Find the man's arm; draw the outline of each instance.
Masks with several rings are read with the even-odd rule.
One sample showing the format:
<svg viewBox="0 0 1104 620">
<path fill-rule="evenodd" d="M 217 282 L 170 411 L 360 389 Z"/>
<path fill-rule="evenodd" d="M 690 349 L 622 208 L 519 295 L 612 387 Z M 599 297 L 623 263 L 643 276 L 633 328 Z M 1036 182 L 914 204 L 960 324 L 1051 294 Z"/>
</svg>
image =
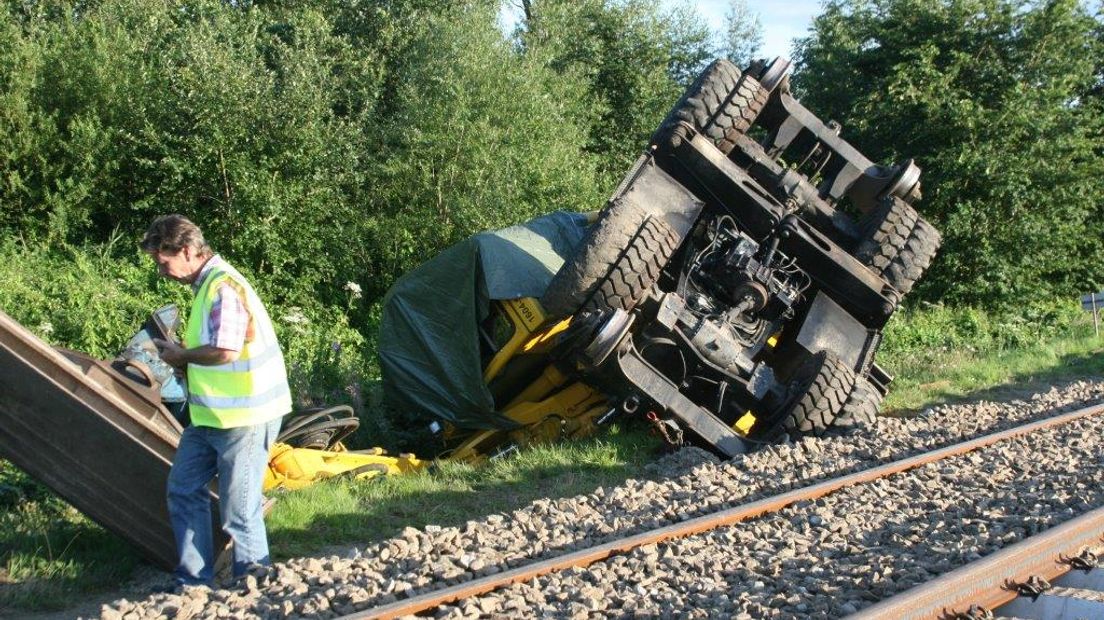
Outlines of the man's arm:
<svg viewBox="0 0 1104 620">
<path fill-rule="evenodd" d="M 172 367 L 184 369 L 189 363 L 200 365 L 218 365 L 232 362 L 239 359 L 241 352 L 207 345 L 186 349 L 172 342 L 154 338 L 154 343 L 158 348 L 162 359 Z"/>
<path fill-rule="evenodd" d="M 234 287 L 224 283 L 219 287 L 209 316 L 210 338 L 208 344 L 186 349 L 172 342 L 157 339 L 153 340 L 159 350 L 164 361 L 175 368 L 185 369 L 188 364 L 207 365 L 219 365 L 235 361 L 239 359 L 249 331 L 250 317 L 242 298 Z"/>
</svg>

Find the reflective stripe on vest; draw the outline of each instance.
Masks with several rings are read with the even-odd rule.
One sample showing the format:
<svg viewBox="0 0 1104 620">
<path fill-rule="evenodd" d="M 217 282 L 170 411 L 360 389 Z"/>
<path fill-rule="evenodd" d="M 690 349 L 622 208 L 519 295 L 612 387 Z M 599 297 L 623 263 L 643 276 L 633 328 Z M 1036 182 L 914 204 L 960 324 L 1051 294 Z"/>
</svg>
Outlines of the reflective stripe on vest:
<svg viewBox="0 0 1104 620">
<path fill-rule="evenodd" d="M 291 410 L 291 397 L 282 354 L 277 343 L 274 328 L 262 303 L 245 279 L 229 265 L 222 263 L 211 268 L 196 294 L 184 340 L 185 347 L 192 348 L 210 343 L 210 313 L 220 285 L 226 282 L 239 293 L 249 314 L 254 337 L 245 343 L 238 359 L 232 362 L 212 366 L 188 364 L 189 412 L 194 425 L 221 428 L 228 428 L 259 424 L 283 416 Z"/>
</svg>

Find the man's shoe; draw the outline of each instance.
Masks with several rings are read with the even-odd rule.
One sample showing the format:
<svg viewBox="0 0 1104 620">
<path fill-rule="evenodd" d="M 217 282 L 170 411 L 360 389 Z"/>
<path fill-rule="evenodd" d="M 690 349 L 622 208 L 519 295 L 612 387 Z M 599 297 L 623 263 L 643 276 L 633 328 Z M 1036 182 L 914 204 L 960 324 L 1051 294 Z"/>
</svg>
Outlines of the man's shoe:
<svg viewBox="0 0 1104 620">
<path fill-rule="evenodd" d="M 193 591 L 201 589 L 206 590 L 210 590 L 212 586 L 202 583 L 186 583 L 178 581 L 172 582 L 155 586 L 150 589 L 150 594 L 167 594 L 180 595 L 189 593 L 189 591 Z"/>
<path fill-rule="evenodd" d="M 170 582 L 168 583 L 164 583 L 151 587 L 148 594 L 180 594 L 185 586 L 179 582 Z"/>
</svg>

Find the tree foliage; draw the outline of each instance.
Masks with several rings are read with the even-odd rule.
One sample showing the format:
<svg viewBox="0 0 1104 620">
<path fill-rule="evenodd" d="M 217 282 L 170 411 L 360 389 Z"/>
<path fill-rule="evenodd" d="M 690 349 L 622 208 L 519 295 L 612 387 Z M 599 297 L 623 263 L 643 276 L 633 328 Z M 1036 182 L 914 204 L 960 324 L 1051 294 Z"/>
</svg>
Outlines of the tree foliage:
<svg viewBox="0 0 1104 620">
<path fill-rule="evenodd" d="M 0 141 L 25 147 L 6 150 L 0 225 L 40 240 L 85 242 L 105 239 L 116 229 L 138 236 L 155 214 L 176 210 L 196 217 L 220 249 L 244 258 L 265 275 L 275 289 L 305 294 L 311 289 L 299 283 L 331 280 L 348 262 L 299 260 L 302 255 L 321 255 L 342 240 L 337 220 L 351 218 L 356 212 L 345 189 L 359 186 L 363 114 L 340 107 L 351 94 L 373 89 L 380 82 L 378 69 L 355 55 L 346 41 L 333 35 L 324 15 L 314 8 L 291 12 L 231 7 L 216 1 L 175 4 L 121 0 L 64 12 L 57 18 L 26 17 L 22 28 L 8 14 L 5 30 L 15 33 L 23 55 L 10 64 L 12 85 L 3 92 L 21 114 L 0 128 Z"/>
<path fill-rule="evenodd" d="M 364 326 L 368 308 L 399 274 L 463 236 L 556 209 L 596 209 L 602 200 L 593 158 L 584 148 L 587 138 L 582 87 L 514 49 L 496 25 L 496 1 L 456 3 L 441 0 L 262 2 L 104 0 L 99 2 L 9 2 L 0 13 L 0 230 L 40 244 L 105 242 L 115 230 L 136 239 L 156 214 L 177 211 L 194 217 L 218 249 L 258 274 L 261 286 L 287 304 L 313 298 L 344 307 L 346 282 L 357 282 L 365 292 L 364 303 L 352 310 Z"/>
<path fill-rule="evenodd" d="M 567 79 L 580 81 L 587 88 L 583 118 L 589 129 L 588 152 L 594 155 L 608 183 L 623 172 L 639 154 L 651 134 L 687 85 L 714 55 L 710 32 L 699 16 L 686 5 L 676 5 L 671 11 L 662 11 L 650 0 L 531 0 L 521 42 L 528 56 L 539 59 Z"/>
<path fill-rule="evenodd" d="M 264 294 L 284 306 L 325 304 L 345 311 L 354 325 L 370 331 L 372 307 L 397 276 L 461 237 L 556 209 L 596 210 L 689 81 L 713 54 L 712 35 L 686 2 L 669 10 L 643 0 L 526 0 L 527 16 L 512 37 L 500 32 L 497 0 L 260 0 L 232 2 L 221 0 L 13 0 L 0 4 L 0 233 L 29 247 L 94 246 L 115 238 L 136 239 L 156 214 L 179 210 L 200 222 L 217 249 L 254 274 Z M 1102 143 L 1102 18 L 1072 0 L 834 0 L 801 46 L 795 83 L 811 110 L 846 122 L 846 136 L 880 162 L 916 156 L 925 170 L 925 210 L 943 229 L 948 242 L 921 292 L 930 299 L 1006 302 L 1099 286 L 1104 277 L 1101 245 Z M 115 242 L 111 252 L 128 257 L 133 246 Z M 349 281 L 363 289 L 363 298 L 350 300 Z"/>
<path fill-rule="evenodd" d="M 750 8 L 746 0 L 730 0 L 729 7 L 725 17 L 725 23 L 721 48 L 725 56 L 739 67 L 745 68 L 754 60 L 763 44 L 763 28 L 760 15 Z"/>
<path fill-rule="evenodd" d="M 455 241 L 479 231 L 509 225 L 552 210 L 587 210 L 599 207 L 603 192 L 598 188 L 594 160 L 582 151 L 586 128 L 578 122 L 580 86 L 560 78 L 546 66 L 518 54 L 497 27 L 494 3 L 485 2 L 461 7 L 445 3 L 429 11 L 425 6 L 388 20 L 397 32 L 384 56 L 384 87 L 374 113 L 362 127 L 361 161 L 364 178 L 357 216 L 341 222 L 348 242 L 343 249 L 363 271 L 368 297 L 379 297 L 396 277 Z M 401 25 L 415 22 L 414 29 Z"/>
<path fill-rule="evenodd" d="M 945 239 L 941 254 L 920 290 L 929 299 L 1017 305 L 1028 299 L 1096 290 L 1104 280 L 1104 202 L 1104 161 L 1101 156 L 1101 109 L 1088 96 L 1100 86 L 1101 24 L 1075 0 L 833 0 L 815 21 L 812 35 L 798 43 L 798 72 L 794 79 L 808 108 L 844 122 L 846 136 L 873 158 L 890 162 L 913 156 L 924 169 L 925 196 L 922 211 L 941 226 Z"/>
</svg>

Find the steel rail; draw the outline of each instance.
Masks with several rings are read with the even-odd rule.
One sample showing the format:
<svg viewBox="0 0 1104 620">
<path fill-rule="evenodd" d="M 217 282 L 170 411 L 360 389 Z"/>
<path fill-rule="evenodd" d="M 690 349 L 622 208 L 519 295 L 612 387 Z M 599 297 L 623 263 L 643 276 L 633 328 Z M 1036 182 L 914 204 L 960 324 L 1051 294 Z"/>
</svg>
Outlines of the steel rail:
<svg viewBox="0 0 1104 620">
<path fill-rule="evenodd" d="M 1015 586 L 1035 576 L 1051 581 L 1072 570 L 1068 559 L 1077 556 L 1082 549 L 1101 544 L 1104 533 L 1104 508 L 1099 508 L 992 554 L 876 604 L 848 617 L 853 620 L 939 620 L 952 618 L 976 605 L 991 611 L 1019 596 Z"/>
<path fill-rule="evenodd" d="M 405 600 L 369 609 L 342 617 L 348 620 L 380 619 L 385 620 L 425 611 L 449 603 L 480 595 L 508 585 L 527 582 L 540 576 L 574 567 L 585 567 L 614 555 L 628 552 L 638 547 L 693 535 L 740 522 L 782 509 L 797 502 L 819 498 L 843 488 L 875 480 L 947 458 L 964 454 L 1000 442 L 1104 413 L 1104 403 L 995 433 L 897 461 L 717 512 L 537 562 L 445 588 L 424 593 Z"/>
</svg>

